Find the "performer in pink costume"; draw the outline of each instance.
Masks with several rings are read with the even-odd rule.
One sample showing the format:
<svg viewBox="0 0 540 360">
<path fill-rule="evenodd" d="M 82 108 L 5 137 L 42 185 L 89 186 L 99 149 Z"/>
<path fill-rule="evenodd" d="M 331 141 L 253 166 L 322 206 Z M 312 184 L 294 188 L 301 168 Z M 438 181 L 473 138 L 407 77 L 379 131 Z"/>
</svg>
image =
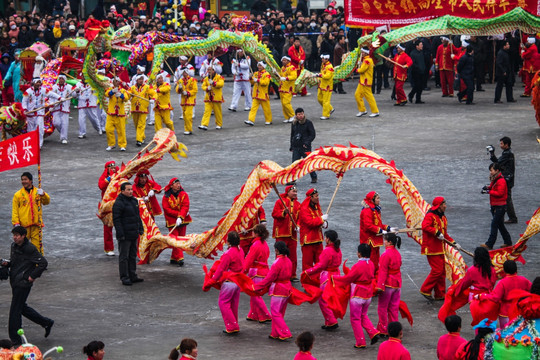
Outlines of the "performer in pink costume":
<svg viewBox="0 0 540 360">
<path fill-rule="evenodd" d="M 254 227 L 255 238 L 252 243 L 248 253 L 244 261 L 244 272 L 252 279 L 254 284 L 261 282 L 264 277 L 268 274 L 269 269 L 268 264 L 269 252 L 269 248 L 266 241 L 269 236 L 269 232 L 264 225 L 259 224 Z M 266 305 L 261 296 L 251 296 L 250 303 L 250 310 L 247 316 L 247 321 L 258 321 L 262 323 L 271 321 L 271 315 L 270 315 Z"/>
<path fill-rule="evenodd" d="M 366 347 L 366 342 L 364 336 L 364 329 L 366 330 L 371 340 L 371 345 L 375 344 L 379 339 L 379 331 L 373 325 L 368 316 L 368 311 L 373 293 L 372 286 L 375 277 L 374 272 L 374 263 L 370 259 L 370 255 L 372 250 L 369 244 L 360 244 L 358 247 L 358 253 L 359 261 L 353 266 L 348 274 L 343 276 L 333 276 L 332 278 L 336 285 L 346 285 L 351 284 L 350 307 L 350 318 L 351 324 L 356 341 L 355 348 L 362 348 Z"/>
<path fill-rule="evenodd" d="M 292 287 L 290 279 L 292 268 L 292 262 L 288 257 L 289 251 L 286 244 L 281 241 L 277 241 L 274 246 L 276 255 L 276 260 L 265 278 L 260 282 L 255 285 L 255 290 L 260 291 L 270 286 L 269 294 L 271 298 L 272 329 L 269 338 L 282 340 L 282 341 L 292 337 L 290 330 L 284 320 L 286 310 Z"/>
<path fill-rule="evenodd" d="M 240 289 L 234 282 L 224 281 L 221 287 L 218 303 L 225 325 L 225 329 L 223 332 L 229 334 L 239 332 L 238 315 L 238 310 L 240 293 Z M 242 272 L 244 256 L 243 252 L 239 247 L 240 240 L 237 232 L 233 231 L 228 234 L 227 243 L 230 247 L 221 257 L 219 266 L 211 279 L 215 281 L 219 281 L 224 271 L 235 272 Z"/>
<path fill-rule="evenodd" d="M 304 271 L 309 277 L 320 273 L 320 287 L 323 292 L 327 282 L 332 275 L 340 275 L 339 268 L 342 261 L 342 256 L 340 248 L 340 241 L 337 232 L 333 230 L 329 230 L 324 233 L 324 238 L 326 245 L 325 249 L 322 252 L 316 265 L 311 268 Z M 332 311 L 328 306 L 327 302 L 321 296 L 319 299 L 319 305 L 322 313 L 326 323 L 320 327 L 326 330 L 333 330 L 339 327 L 338 322 Z"/>
<path fill-rule="evenodd" d="M 377 328 L 381 334 L 388 335 L 388 320 L 395 323 L 398 319 L 398 315 L 402 282 L 400 268 L 402 264 L 401 256 L 396 247 L 399 249 L 401 244 L 401 239 L 393 233 L 388 233 L 383 236 L 383 243 L 385 247 L 385 252 L 381 255 L 379 263 L 379 269 L 378 280 L 376 290 L 379 295 L 378 306 L 378 311 L 379 321 Z"/>
</svg>

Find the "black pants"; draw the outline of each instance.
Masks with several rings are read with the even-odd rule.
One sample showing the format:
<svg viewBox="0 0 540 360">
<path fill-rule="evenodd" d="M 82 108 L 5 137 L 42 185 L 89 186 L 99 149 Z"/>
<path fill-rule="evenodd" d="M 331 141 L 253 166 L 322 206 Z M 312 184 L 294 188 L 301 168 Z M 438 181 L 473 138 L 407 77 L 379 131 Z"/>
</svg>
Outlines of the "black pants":
<svg viewBox="0 0 540 360">
<path fill-rule="evenodd" d="M 517 221 L 517 217 L 514 208 L 512 198 L 512 191 L 510 187 L 508 187 L 507 204 L 507 212 L 509 220 L 513 221 Z"/>
<path fill-rule="evenodd" d="M 335 91 L 341 93 L 343 93 L 344 92 L 343 87 L 343 83 L 340 81 L 338 81 L 337 85 L 336 83 Z"/>
<path fill-rule="evenodd" d="M 409 100 L 412 100 L 415 95 L 416 97 L 416 102 L 420 102 L 421 101 L 421 97 L 424 86 L 424 75 L 425 74 L 421 73 L 411 72 L 412 82 L 414 84 L 412 89 L 408 96 Z"/>
<path fill-rule="evenodd" d="M 9 336 L 13 344 L 22 344 L 22 338 L 16 333 L 22 326 L 22 316 L 39 325 L 45 327 L 51 323 L 51 319 L 44 317 L 35 310 L 27 305 L 26 302 L 32 287 L 14 287 L 12 290 L 12 299 L 9 316 Z"/>
<path fill-rule="evenodd" d="M 492 249 L 496 241 L 498 232 L 500 232 L 503 238 L 505 245 L 512 245 L 511 237 L 504 224 L 504 217 L 506 210 L 506 206 L 505 205 L 501 206 L 491 206 L 492 220 L 490 234 L 486 245 Z"/>
<path fill-rule="evenodd" d="M 500 76 L 498 77 L 497 78 L 497 82 L 495 92 L 495 101 L 500 101 L 501 99 L 503 85 L 506 89 L 506 98 L 507 102 L 515 100 L 513 98 L 513 94 L 512 83 L 511 78 L 508 76 Z"/>
<path fill-rule="evenodd" d="M 485 74 L 484 67 L 484 63 L 479 63 L 481 64 L 474 64 L 475 81 L 476 85 L 476 89 L 477 91 L 482 89 L 482 84 L 484 84 Z"/>
<path fill-rule="evenodd" d="M 461 78 L 464 82 L 466 86 L 466 88 L 462 91 L 461 91 L 457 94 L 458 98 L 459 99 L 463 98 L 466 94 L 467 98 L 467 99 L 466 103 L 469 104 L 473 102 L 474 92 L 474 82 L 472 77 L 470 78 Z"/>
<path fill-rule="evenodd" d="M 292 148 L 292 162 L 296 162 L 294 161 L 307 157 L 306 152 L 311 152 L 311 148 L 307 149 L 296 148 Z M 311 179 L 317 179 L 317 173 L 315 172 L 311 172 L 310 175 Z"/>
<path fill-rule="evenodd" d="M 389 74 L 387 66 L 384 64 L 382 64 L 380 65 L 375 66 L 374 70 L 374 79 L 372 87 L 372 92 L 375 93 L 380 93 L 381 90 L 384 83 L 384 88 L 386 89 L 390 87 L 389 82 Z"/>
<path fill-rule="evenodd" d="M 137 278 L 136 270 L 137 252 L 137 238 L 132 240 L 128 240 L 118 241 L 119 257 L 119 271 L 121 280 L 132 280 Z"/>
</svg>

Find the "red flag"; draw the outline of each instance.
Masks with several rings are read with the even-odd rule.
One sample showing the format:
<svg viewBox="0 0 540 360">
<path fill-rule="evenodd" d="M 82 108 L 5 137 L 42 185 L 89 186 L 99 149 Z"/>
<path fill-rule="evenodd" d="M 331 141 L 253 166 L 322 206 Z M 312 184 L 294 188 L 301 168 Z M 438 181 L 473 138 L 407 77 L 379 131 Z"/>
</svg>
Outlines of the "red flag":
<svg viewBox="0 0 540 360">
<path fill-rule="evenodd" d="M 33 165 L 40 163 L 40 156 L 39 137 L 38 130 L 37 130 L 17 136 L 7 140 L 0 142 L 0 172 Z"/>
</svg>

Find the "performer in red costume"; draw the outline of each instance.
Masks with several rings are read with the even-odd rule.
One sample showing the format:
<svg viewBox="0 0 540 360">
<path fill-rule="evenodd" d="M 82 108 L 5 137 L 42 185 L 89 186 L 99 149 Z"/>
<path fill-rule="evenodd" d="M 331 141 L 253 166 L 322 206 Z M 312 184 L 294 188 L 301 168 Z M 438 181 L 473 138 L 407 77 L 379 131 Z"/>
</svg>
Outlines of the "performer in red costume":
<svg viewBox="0 0 540 360">
<path fill-rule="evenodd" d="M 302 272 L 310 268 L 319 261 L 319 256 L 323 249 L 323 239 L 322 228 L 328 217 L 327 213 L 323 215 L 319 202 L 318 190 L 311 188 L 306 193 L 306 199 L 302 202 L 299 215 L 300 237 L 300 244 L 302 248 Z"/>
<path fill-rule="evenodd" d="M 291 292 L 292 286 L 290 281 L 290 277 L 292 264 L 288 256 L 288 249 L 285 243 L 281 241 L 277 241 L 274 246 L 276 256 L 276 260 L 273 264 L 267 276 L 261 281 L 255 285 L 255 290 L 260 291 L 270 286 L 269 294 L 271 297 L 271 314 L 272 318 L 271 331 L 269 338 L 274 339 L 285 340 L 292 337 L 290 330 L 284 320 L 284 317 Z"/>
<path fill-rule="evenodd" d="M 218 304 L 225 324 L 225 330 L 222 331 L 227 334 L 235 333 L 239 331 L 238 316 L 238 311 L 240 292 L 238 285 L 233 282 L 224 281 L 221 286 Z M 233 231 L 228 234 L 227 243 L 229 249 L 221 256 L 219 265 L 216 271 L 212 277 L 212 281 L 219 281 L 225 271 L 236 273 L 242 272 L 244 261 L 244 255 L 242 250 L 239 246 L 240 240 L 237 232 Z"/>
<path fill-rule="evenodd" d="M 150 174 L 148 170 L 138 172 L 134 180 L 133 191 L 133 196 L 139 198 L 143 198 L 149 211 L 153 218 L 158 215 L 162 215 L 162 211 L 158 201 L 155 195 L 160 192 L 162 188 L 153 178 Z"/>
<path fill-rule="evenodd" d="M 333 276 L 332 278 L 336 285 L 351 285 L 350 304 L 350 320 L 355 338 L 355 348 L 366 348 L 366 343 L 364 335 L 364 330 L 366 330 L 371 340 L 371 346 L 378 341 L 380 332 L 374 327 L 367 314 L 373 294 L 373 280 L 375 279 L 373 262 L 370 259 L 371 247 L 367 244 L 360 244 L 358 247 L 358 261 L 351 269 L 347 275 L 341 276 Z"/>
<path fill-rule="evenodd" d="M 446 278 L 445 265 L 444 244 L 445 240 L 451 243 L 455 243 L 453 239 L 448 235 L 447 228 L 447 219 L 444 213 L 447 206 L 446 202 L 443 197 L 435 197 L 432 203 L 432 207 L 427 213 L 422 223 L 422 237 L 421 254 L 426 256 L 431 269 L 430 273 L 424 282 L 419 292 L 429 300 L 443 300 L 446 292 Z M 434 298 L 431 296 L 434 291 Z"/>
<path fill-rule="evenodd" d="M 166 225 L 170 232 L 174 228 L 171 235 L 181 236 L 185 236 L 187 225 L 193 221 L 189 213 L 189 208 L 190 206 L 189 197 L 182 187 L 179 179 L 175 177 L 170 180 L 168 185 L 164 189 L 165 192 L 162 201 L 162 205 L 166 222 Z M 171 255 L 170 263 L 174 265 L 183 266 L 184 264 L 183 250 L 176 248 L 174 248 Z"/>
<path fill-rule="evenodd" d="M 397 53 L 394 58 L 394 62 L 400 65 L 394 65 L 395 92 L 396 94 L 396 102 L 395 106 L 404 106 L 407 102 L 407 98 L 403 89 L 405 83 L 407 79 L 408 68 L 412 65 L 412 59 L 405 52 L 405 48 L 400 44 L 396 45 Z"/>
<path fill-rule="evenodd" d="M 397 228 L 392 228 L 388 225 L 382 223 L 381 215 L 380 198 L 379 194 L 374 191 L 370 191 L 362 202 L 363 209 L 360 214 L 360 243 L 369 245 L 371 249 L 370 259 L 373 263 L 376 277 L 378 271 L 380 254 L 379 249 L 383 244 L 383 237 L 376 234 L 383 234 L 389 231 L 397 231 Z"/>
<path fill-rule="evenodd" d="M 339 267 L 342 261 L 342 256 L 340 248 L 341 241 L 339 240 L 337 232 L 333 230 L 327 230 L 324 235 L 326 246 L 322 252 L 316 265 L 304 271 L 309 277 L 314 276 L 320 273 L 320 287 L 323 292 L 327 283 L 331 276 L 340 274 Z M 332 311 L 328 306 L 328 304 L 321 295 L 319 299 L 319 305 L 322 313 L 326 323 L 320 327 L 326 330 L 333 330 L 339 327 L 338 322 Z"/>
<path fill-rule="evenodd" d="M 269 248 L 267 242 L 269 236 L 269 232 L 264 225 L 260 224 L 255 226 L 254 232 L 256 236 L 245 259 L 243 271 L 252 279 L 254 284 L 258 283 L 268 274 L 269 266 L 268 268 Z M 250 310 L 247 316 L 247 321 L 256 321 L 263 323 L 271 321 L 271 317 L 262 296 L 251 296 L 250 303 Z"/>
<path fill-rule="evenodd" d="M 401 238 L 392 233 L 384 235 L 384 241 L 385 251 L 382 255 L 380 261 L 380 265 L 376 290 L 379 295 L 378 308 L 379 322 L 376 329 L 382 334 L 388 334 L 388 319 L 393 322 L 398 320 L 398 316 L 402 282 L 400 269 L 402 264 L 401 256 L 398 250 L 401 245 Z"/>
<path fill-rule="evenodd" d="M 525 86 L 524 92 L 520 97 L 530 97 L 532 90 L 532 80 L 537 70 L 536 65 L 538 61 L 539 53 L 536 44 L 536 37 L 528 37 L 526 42 L 525 47 L 521 52 L 521 56 L 523 60 L 522 73 L 524 78 L 523 79 Z"/>
<path fill-rule="evenodd" d="M 401 340 L 403 336 L 402 325 L 398 321 L 394 322 L 391 322 L 388 326 L 389 339 L 381 344 L 378 351 L 377 360 L 411 360 L 410 354 L 406 348 L 402 345 Z"/>
<path fill-rule="evenodd" d="M 295 67 L 298 77 L 304 68 L 304 64 L 306 57 L 305 52 L 300 43 L 300 39 L 295 36 L 293 46 L 290 47 L 288 51 L 288 56 L 291 60 L 291 64 Z M 305 96 L 308 95 L 306 87 L 301 89 L 301 96 Z"/>
<path fill-rule="evenodd" d="M 295 222 L 298 224 L 299 213 L 301 204 L 297 200 L 297 189 L 295 185 L 290 185 L 285 188 L 285 192 L 279 196 L 284 200 L 277 199 L 272 212 L 272 216 L 274 220 L 273 227 L 273 236 L 276 240 L 285 242 L 288 248 L 290 253 L 289 257 L 292 263 L 292 268 L 291 281 L 299 281 L 296 275 L 297 265 L 297 237 L 298 229 L 296 228 L 291 220 L 291 215 Z"/>
<path fill-rule="evenodd" d="M 240 246 L 244 252 L 244 255 L 247 255 L 252 244 L 256 236 L 253 230 L 256 225 L 261 224 L 266 225 L 266 217 L 265 212 L 262 206 L 258 210 L 256 216 L 249 221 L 247 225 L 245 230 L 239 231 L 240 241 Z"/>
<path fill-rule="evenodd" d="M 442 44 L 437 48 L 435 63 L 435 66 L 439 71 L 441 86 L 442 93 L 442 97 L 454 97 L 454 90 L 453 86 L 454 80 L 454 70 L 455 60 L 454 60 L 457 50 L 447 37 L 441 37 Z"/>
<path fill-rule="evenodd" d="M 112 176 L 119 170 L 114 161 L 110 161 L 105 164 L 105 169 L 98 181 L 98 186 L 101 191 L 101 198 L 103 198 Z M 103 226 L 104 234 L 104 249 L 105 253 L 109 256 L 114 256 L 114 246 L 113 235 L 112 231 L 113 227 L 110 227 L 104 224 Z M 97 205 L 100 206 L 101 202 Z"/>
</svg>

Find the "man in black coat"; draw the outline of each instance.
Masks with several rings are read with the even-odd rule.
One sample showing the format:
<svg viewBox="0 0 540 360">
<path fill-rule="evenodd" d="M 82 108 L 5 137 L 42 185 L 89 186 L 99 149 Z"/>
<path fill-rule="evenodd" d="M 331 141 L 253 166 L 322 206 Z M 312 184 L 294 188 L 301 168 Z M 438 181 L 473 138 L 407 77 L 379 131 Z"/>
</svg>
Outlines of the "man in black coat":
<svg viewBox="0 0 540 360">
<path fill-rule="evenodd" d="M 511 195 L 511 190 L 514 186 L 515 170 L 515 158 L 513 153 L 511 149 L 511 138 L 505 136 L 500 139 L 500 146 L 503 151 L 500 157 L 498 159 L 495 155 L 494 150 L 490 151 L 490 159 L 493 163 L 497 163 L 501 166 L 502 174 L 505 179 L 507 183 L 508 194 L 507 199 L 507 212 L 509 219 L 504 223 L 510 224 L 519 222 L 515 212 Z"/>
<path fill-rule="evenodd" d="M 416 104 L 422 104 L 424 103 L 421 99 L 422 92 L 425 84 L 424 80 L 426 64 L 423 49 L 423 42 L 419 39 L 414 43 L 415 47 L 411 52 L 410 55 L 413 63 L 411 69 L 411 73 L 413 88 L 408 95 L 409 102 L 412 103 L 415 96 L 416 96 Z"/>
<path fill-rule="evenodd" d="M 11 340 L 15 346 L 22 344 L 22 340 L 17 332 L 22 326 L 22 316 L 45 328 L 45 337 L 49 336 L 54 321 L 41 315 L 35 310 L 28 306 L 26 302 L 35 279 L 39 278 L 47 267 L 48 262 L 31 242 L 26 238 L 27 230 L 21 226 L 15 226 L 12 230 L 13 238 L 13 242 L 11 246 L 11 256 L 10 261 L 2 261 L 2 267 L 9 267 L 9 272 L 10 282 L 12 289 L 12 299 L 9 317 L 9 335 Z"/>
<path fill-rule="evenodd" d="M 316 133 L 312 122 L 305 117 L 304 110 L 298 107 L 295 111 L 295 117 L 291 126 L 290 149 L 289 149 L 292 153 L 292 162 L 307 157 L 306 153 L 311 152 L 311 142 L 316 138 Z M 317 176 L 316 172 L 311 172 L 310 175 L 312 184 L 317 182 Z"/>
<path fill-rule="evenodd" d="M 474 51 L 474 75 L 476 87 L 476 91 L 485 91 L 482 87 L 485 77 L 485 71 L 484 71 L 486 59 L 485 48 L 483 40 L 475 36 L 471 36 L 469 42 L 472 47 Z"/>
<path fill-rule="evenodd" d="M 495 91 L 495 96 L 494 103 L 498 104 L 502 103 L 501 98 L 503 85 L 506 89 L 506 96 L 507 102 L 516 102 L 513 97 L 513 67 L 512 69 L 509 53 L 510 47 L 510 43 L 505 40 L 504 43 L 503 48 L 498 51 L 496 58 L 496 69 L 495 74 L 497 83 Z"/>
<path fill-rule="evenodd" d="M 470 105 L 473 104 L 474 88 L 474 76 L 475 72 L 474 67 L 474 50 L 472 46 L 468 45 L 466 49 L 466 53 L 461 57 L 457 66 L 457 69 L 460 79 L 464 81 L 466 88 L 462 91 L 460 91 L 457 95 L 459 102 L 461 102 L 463 97 L 467 96 L 466 104 Z"/>
<path fill-rule="evenodd" d="M 113 223 L 116 230 L 116 237 L 118 242 L 119 254 L 119 271 L 121 280 L 123 285 L 131 285 L 134 283 L 140 282 L 144 281 L 136 275 L 137 248 L 137 243 L 138 237 L 144 233 L 144 228 L 140 217 L 138 200 L 133 197 L 133 191 L 131 183 L 125 182 L 121 184 L 121 192 L 114 203 L 112 211 L 113 215 Z"/>
</svg>

